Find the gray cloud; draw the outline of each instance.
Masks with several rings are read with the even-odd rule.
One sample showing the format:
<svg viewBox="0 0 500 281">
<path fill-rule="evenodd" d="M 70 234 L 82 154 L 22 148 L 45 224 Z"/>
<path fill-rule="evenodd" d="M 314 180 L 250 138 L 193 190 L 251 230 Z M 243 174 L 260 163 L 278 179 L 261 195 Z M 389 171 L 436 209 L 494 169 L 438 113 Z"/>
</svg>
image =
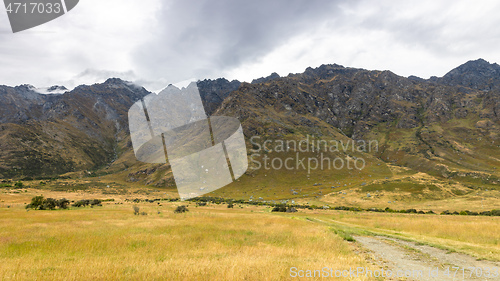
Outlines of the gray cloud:
<svg viewBox="0 0 500 281">
<path fill-rule="evenodd" d="M 259 1 L 233 1 L 229 0 L 213 1 L 196 1 L 176 1 L 169 5 L 163 5 L 161 9 L 157 14 L 158 25 L 154 38 L 142 45 L 135 53 L 135 62 L 139 69 L 151 76 L 163 77 L 169 75 L 178 80 L 186 79 L 194 76 L 201 77 L 215 77 L 225 70 L 250 62 L 257 60 L 280 45 L 285 44 L 288 39 L 293 36 L 314 28 L 319 25 L 326 19 L 335 17 L 339 10 L 335 1 L 301 1 L 297 0 Z M 155 63 L 157 68 L 150 69 Z"/>
<path fill-rule="evenodd" d="M 246 81 L 275 72 L 283 75 L 328 63 L 371 69 L 389 69 L 400 75 L 417 75 L 425 78 L 431 75 L 441 75 L 468 60 L 481 57 L 492 62 L 500 62 L 500 19 L 496 14 L 500 7 L 496 1 L 370 1 L 366 0 L 348 1 L 309 1 L 289 0 L 261 1 L 201 0 L 197 1 L 153 0 L 144 1 L 134 0 L 85 0 L 65 16 L 31 30 L 13 34 L 8 26 L 7 14 L 0 10 L 0 84 L 14 85 L 28 83 L 41 87 L 64 83 L 69 88 L 77 84 L 101 82 L 109 76 L 118 76 L 142 85 L 151 90 L 157 90 L 169 84 L 185 80 L 222 77 Z"/>
</svg>

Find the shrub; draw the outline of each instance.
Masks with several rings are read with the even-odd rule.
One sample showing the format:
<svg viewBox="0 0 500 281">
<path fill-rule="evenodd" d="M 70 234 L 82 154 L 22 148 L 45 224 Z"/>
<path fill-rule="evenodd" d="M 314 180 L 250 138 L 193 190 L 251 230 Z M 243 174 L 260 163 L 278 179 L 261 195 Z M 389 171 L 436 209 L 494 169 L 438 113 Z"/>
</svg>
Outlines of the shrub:
<svg viewBox="0 0 500 281">
<path fill-rule="evenodd" d="M 55 199 L 51 198 L 46 198 L 48 199 L 45 199 L 42 206 L 43 206 L 43 210 L 44 209 L 54 210 L 55 209 L 57 205 L 57 201 Z"/>
<path fill-rule="evenodd" d="M 297 209 L 294 207 L 288 207 L 285 205 L 277 205 L 276 207 L 275 205 L 271 211 L 274 212 L 283 212 L 292 213 L 297 212 Z"/>
<path fill-rule="evenodd" d="M 73 206 L 76 207 L 84 207 L 88 205 L 89 205 L 89 200 L 85 200 L 84 198 L 84 200 L 80 200 L 74 203 Z"/>
<path fill-rule="evenodd" d="M 30 204 L 27 204 L 25 208 L 27 209 L 32 208 L 30 209 L 41 210 L 53 210 L 57 208 L 62 209 L 67 209 L 69 204 L 69 200 L 63 198 L 58 200 L 51 198 L 45 198 L 42 196 L 37 196 L 33 197 Z"/>
<path fill-rule="evenodd" d="M 63 209 L 67 209 L 69 205 L 70 201 L 64 198 L 57 200 L 56 204 L 58 208 Z"/>
<path fill-rule="evenodd" d="M 44 201 L 44 197 L 42 196 L 36 196 L 32 198 L 31 203 L 26 206 L 26 208 L 31 208 L 37 210 L 35 209 L 40 209 L 41 206 L 42 208 Z"/>
<path fill-rule="evenodd" d="M 287 209 L 286 206 L 282 205 L 278 205 L 280 206 L 275 206 L 272 210 L 272 212 L 286 212 Z"/>
<path fill-rule="evenodd" d="M 229 208 L 233 208 L 234 206 L 234 204 L 233 203 L 229 203 L 227 207 Z"/>
<path fill-rule="evenodd" d="M 394 213 L 396 211 L 392 209 L 388 207 L 387 207 L 383 210 L 386 212 Z"/>
<path fill-rule="evenodd" d="M 97 199 L 90 199 L 92 200 L 87 199 L 83 199 L 78 201 L 73 204 L 74 207 L 83 207 L 91 205 L 90 206 L 92 207 L 96 205 L 98 206 L 102 206 L 101 202 L 102 202 L 101 200 Z"/>
<path fill-rule="evenodd" d="M 14 188 L 23 188 L 23 183 L 21 181 L 17 181 L 19 182 L 16 182 L 14 186 L 16 187 Z"/>
<path fill-rule="evenodd" d="M 92 199 L 94 200 L 90 200 L 89 203 L 91 206 L 97 205 L 101 205 L 101 203 L 102 201 L 98 199 Z"/>
<path fill-rule="evenodd" d="M 174 211 L 174 213 L 184 213 L 188 211 L 189 211 L 187 207 L 188 206 L 182 205 L 180 206 L 178 206 Z"/>
</svg>

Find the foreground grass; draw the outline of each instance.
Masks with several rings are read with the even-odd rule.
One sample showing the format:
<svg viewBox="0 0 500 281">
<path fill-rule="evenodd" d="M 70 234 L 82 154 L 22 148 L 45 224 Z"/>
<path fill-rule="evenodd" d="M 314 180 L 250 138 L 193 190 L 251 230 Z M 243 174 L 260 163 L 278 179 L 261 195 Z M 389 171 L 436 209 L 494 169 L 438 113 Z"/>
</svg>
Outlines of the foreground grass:
<svg viewBox="0 0 500 281">
<path fill-rule="evenodd" d="M 141 210 L 149 212 L 148 216 L 134 216 L 130 204 L 118 205 L 106 205 L 101 208 L 52 211 L 26 211 L 20 206 L 8 209 L 0 208 L 0 280 L 79 280 L 85 279 L 104 280 L 285 280 L 292 279 L 289 274 L 290 266 L 305 269 L 320 269 L 326 266 L 336 269 L 346 269 L 350 267 L 369 266 L 361 257 L 356 255 L 349 244 L 325 226 L 286 216 L 277 216 L 256 208 L 248 208 L 231 210 L 224 207 L 190 208 L 190 212 L 183 214 L 173 214 L 174 204 L 167 204 L 162 207 L 142 206 Z"/>
<path fill-rule="evenodd" d="M 351 234 L 362 235 L 381 234 L 415 241 L 492 260 L 500 260 L 500 217 L 451 216 L 337 211 L 329 210 L 302 210 L 298 213 L 269 213 L 270 208 L 245 205 L 241 208 L 229 209 L 224 205 L 212 205 L 196 208 L 192 203 L 187 214 L 174 214 L 173 210 L 181 203 L 140 203 L 141 212 L 146 211 L 148 216 L 133 216 L 132 203 L 123 200 L 137 195 L 112 195 L 99 193 L 91 194 L 79 192 L 50 192 L 30 189 L 25 192 L 0 194 L 0 280 L 80 280 L 84 279 L 109 280 L 291 280 L 290 267 L 305 269 L 320 269 L 327 267 L 343 270 L 360 266 L 372 268 L 371 264 L 355 253 L 349 241 L 353 240 Z M 47 197 L 60 198 L 65 197 L 75 201 L 85 198 L 115 198 L 115 202 L 105 203 L 104 207 L 49 211 L 25 211 L 24 206 L 32 196 L 43 193 Z M 164 193 L 149 195 L 160 198 Z"/>
</svg>

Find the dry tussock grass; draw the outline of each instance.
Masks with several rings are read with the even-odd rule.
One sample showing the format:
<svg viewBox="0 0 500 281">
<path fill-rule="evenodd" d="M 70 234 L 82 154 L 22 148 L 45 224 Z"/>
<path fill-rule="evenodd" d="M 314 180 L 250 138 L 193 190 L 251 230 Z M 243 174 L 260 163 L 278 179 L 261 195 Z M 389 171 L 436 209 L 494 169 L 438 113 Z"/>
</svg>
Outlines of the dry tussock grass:
<svg viewBox="0 0 500 281">
<path fill-rule="evenodd" d="M 27 212 L 19 207 L 0 210 L 0 279 L 5 280 L 209 280 L 288 280 L 290 266 L 306 269 L 320 269 L 326 266 L 336 269 L 346 269 L 350 267 L 369 266 L 361 257 L 356 255 L 348 244 L 324 226 L 297 219 L 244 209 L 230 210 L 226 208 L 191 208 L 187 214 L 173 214 L 174 204 L 168 204 L 160 208 L 163 214 L 157 215 L 157 208 L 142 206 L 141 211 L 148 211 L 149 216 L 134 216 L 131 205 L 107 205 L 101 208 L 61 211 L 33 211 Z"/>
</svg>

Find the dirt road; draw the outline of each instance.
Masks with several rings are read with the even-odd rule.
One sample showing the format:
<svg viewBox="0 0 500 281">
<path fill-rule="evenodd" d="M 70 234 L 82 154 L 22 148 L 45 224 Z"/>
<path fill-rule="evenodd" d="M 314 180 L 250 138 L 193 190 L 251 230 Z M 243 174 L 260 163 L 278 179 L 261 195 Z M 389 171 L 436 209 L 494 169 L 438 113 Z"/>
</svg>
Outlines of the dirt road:
<svg viewBox="0 0 500 281">
<path fill-rule="evenodd" d="M 366 252 L 384 271 L 372 272 L 373 276 L 381 275 L 386 280 L 431 280 L 435 281 L 446 280 L 500 280 L 500 263 L 481 260 L 478 260 L 465 254 L 453 253 L 426 245 L 422 245 L 397 239 L 378 236 L 374 237 L 362 236 L 354 236 L 355 239 Z"/>
</svg>

